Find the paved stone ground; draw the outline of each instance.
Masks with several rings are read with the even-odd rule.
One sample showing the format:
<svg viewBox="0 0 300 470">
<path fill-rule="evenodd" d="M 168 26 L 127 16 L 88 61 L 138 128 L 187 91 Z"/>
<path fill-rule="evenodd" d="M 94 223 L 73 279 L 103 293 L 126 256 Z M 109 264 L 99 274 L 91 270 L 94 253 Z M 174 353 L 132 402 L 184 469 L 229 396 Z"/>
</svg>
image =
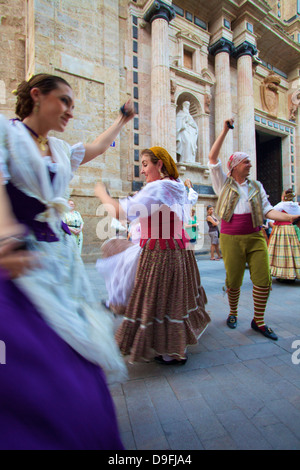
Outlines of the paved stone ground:
<svg viewBox="0 0 300 470">
<path fill-rule="evenodd" d="M 275 343 L 250 329 L 253 309 L 252 302 L 252 286 L 248 270 L 246 270 L 241 294 L 238 326 L 237 330 L 230 330 L 225 323 L 228 312 L 228 302 L 222 291 L 225 275 L 223 261 L 210 261 L 208 255 L 198 255 L 197 259 L 203 285 L 208 297 L 207 309 L 210 313 L 212 321 L 196 346 L 189 347 L 186 366 L 162 366 L 152 362 L 133 365 L 128 364 L 129 378 L 126 383 L 111 385 L 111 391 L 115 404 L 123 443 L 127 450 L 232 450 L 236 449 L 251 450 L 300 450 L 300 364 L 293 364 L 292 357 L 300 362 L 300 281 L 287 285 L 274 280 L 266 314 L 266 321 L 280 337 Z M 105 297 L 106 292 L 103 280 L 96 272 L 93 264 L 86 264 L 97 300 Z M 299 341 L 298 350 L 292 347 L 295 340 Z M 117 328 L 119 319 L 114 321 Z"/>
</svg>

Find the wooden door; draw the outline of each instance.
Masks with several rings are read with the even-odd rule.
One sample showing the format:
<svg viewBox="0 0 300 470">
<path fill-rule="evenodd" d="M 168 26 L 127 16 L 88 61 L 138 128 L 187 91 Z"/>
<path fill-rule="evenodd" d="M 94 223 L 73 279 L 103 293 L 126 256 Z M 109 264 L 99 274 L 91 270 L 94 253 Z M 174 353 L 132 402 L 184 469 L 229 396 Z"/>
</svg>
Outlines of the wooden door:
<svg viewBox="0 0 300 470">
<path fill-rule="evenodd" d="M 256 132 L 257 165 L 257 178 L 263 185 L 266 191 L 269 196 L 269 200 L 272 205 L 274 205 L 281 201 L 282 185 L 282 142 L 280 137 L 277 137 L 262 135 Z"/>
</svg>

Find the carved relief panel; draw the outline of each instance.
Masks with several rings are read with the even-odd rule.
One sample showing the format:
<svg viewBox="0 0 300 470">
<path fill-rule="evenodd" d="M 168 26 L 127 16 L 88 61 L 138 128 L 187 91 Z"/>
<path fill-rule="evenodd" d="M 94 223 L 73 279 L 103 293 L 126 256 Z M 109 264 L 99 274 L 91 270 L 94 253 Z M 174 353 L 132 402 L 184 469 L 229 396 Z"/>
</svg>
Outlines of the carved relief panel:
<svg viewBox="0 0 300 470">
<path fill-rule="evenodd" d="M 268 76 L 264 78 L 260 88 L 261 94 L 261 98 L 263 110 L 268 112 L 271 116 L 278 117 L 279 95 L 279 91 L 280 77 L 272 72 Z"/>
</svg>

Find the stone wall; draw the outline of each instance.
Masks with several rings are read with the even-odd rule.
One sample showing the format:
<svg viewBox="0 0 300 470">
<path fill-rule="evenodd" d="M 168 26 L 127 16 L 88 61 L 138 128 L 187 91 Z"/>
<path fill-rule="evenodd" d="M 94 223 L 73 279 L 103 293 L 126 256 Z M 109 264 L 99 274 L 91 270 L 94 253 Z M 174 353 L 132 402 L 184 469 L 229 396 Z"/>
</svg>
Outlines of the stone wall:
<svg viewBox="0 0 300 470">
<path fill-rule="evenodd" d="M 14 109 L 15 97 L 11 93 L 24 78 L 25 74 L 26 22 L 25 24 L 25 2 L 22 0 L 2 0 L 0 4 L 0 29 L 1 33 L 0 50 L 0 113 L 5 115 L 8 119 L 14 117 Z"/>
<path fill-rule="evenodd" d="M 58 137 L 63 138 L 71 144 L 78 142 L 91 142 L 102 132 L 111 125 L 118 115 L 120 106 L 128 99 L 126 73 L 124 61 L 124 37 L 126 37 L 126 12 L 122 3 L 116 0 L 100 0 L 96 2 L 89 2 L 89 8 L 82 0 L 54 1 L 44 1 L 40 0 L 35 2 L 34 18 L 35 22 L 35 62 L 35 73 L 46 70 L 64 77 L 71 85 L 75 94 L 75 114 L 63 136 L 53 133 Z M 129 125 L 105 153 L 79 169 L 70 185 L 70 196 L 74 201 L 85 222 L 84 235 L 83 258 L 87 261 L 96 258 L 102 242 L 97 238 L 96 230 L 99 219 L 95 214 L 100 202 L 94 197 L 94 187 L 97 181 L 102 181 L 109 186 L 110 193 L 116 197 L 124 194 L 129 190 L 131 175 L 126 172 L 130 149 L 127 138 L 133 126 Z"/>
</svg>

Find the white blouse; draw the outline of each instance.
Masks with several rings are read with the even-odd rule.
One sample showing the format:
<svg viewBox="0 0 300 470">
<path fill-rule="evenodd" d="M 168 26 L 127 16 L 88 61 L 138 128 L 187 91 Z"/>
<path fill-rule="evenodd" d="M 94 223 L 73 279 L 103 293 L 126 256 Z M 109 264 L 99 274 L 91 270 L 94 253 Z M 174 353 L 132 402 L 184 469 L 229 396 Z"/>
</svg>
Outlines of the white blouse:
<svg viewBox="0 0 300 470">
<path fill-rule="evenodd" d="M 49 158 L 41 156 L 35 143 L 31 137 L 29 132 L 20 121 L 15 121 L 9 122 L 4 116 L 0 115 L 0 168 L 4 178 L 4 182 L 9 180 L 20 190 L 24 192 L 27 196 L 36 198 L 46 206 L 45 213 L 37 215 L 37 220 L 49 223 L 52 229 L 56 232 L 60 226 L 60 221 L 64 212 L 68 211 L 69 209 L 65 196 L 69 183 L 73 176 L 73 172 L 77 169 L 84 157 L 85 151 L 85 146 L 81 143 L 71 146 L 64 141 L 50 136 L 48 141 L 54 163 Z M 49 174 L 49 163 L 52 170 L 56 171 L 56 176 L 52 184 Z"/>
<path fill-rule="evenodd" d="M 132 221 L 139 217 L 143 218 L 151 215 L 157 211 L 161 205 L 165 205 L 171 208 L 176 213 L 180 220 L 184 220 L 185 221 L 189 219 L 191 206 L 197 202 L 198 194 L 195 190 L 190 188 L 188 192 L 184 184 L 180 179 L 174 180 L 170 180 L 164 179 L 150 182 L 135 195 L 121 200 L 119 202 L 129 221 Z"/>
</svg>

